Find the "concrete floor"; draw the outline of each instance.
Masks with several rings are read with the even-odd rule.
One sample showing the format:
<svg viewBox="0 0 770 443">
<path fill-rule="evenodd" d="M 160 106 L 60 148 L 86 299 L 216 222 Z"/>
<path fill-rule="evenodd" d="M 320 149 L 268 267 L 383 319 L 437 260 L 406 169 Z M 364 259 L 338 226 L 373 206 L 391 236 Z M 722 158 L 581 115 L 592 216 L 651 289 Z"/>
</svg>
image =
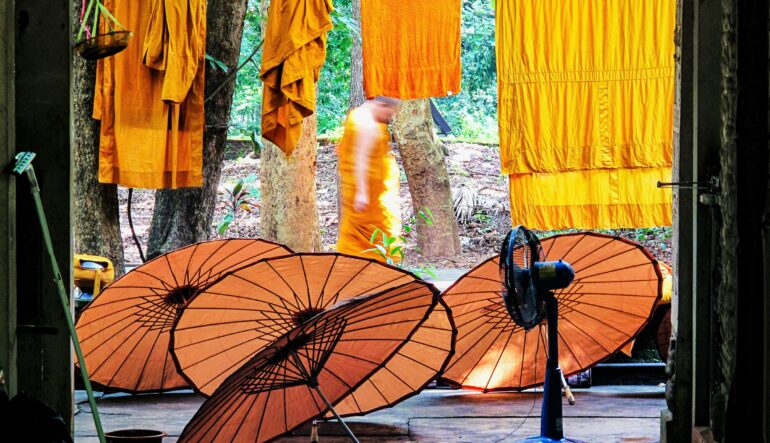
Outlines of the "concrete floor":
<svg viewBox="0 0 770 443">
<path fill-rule="evenodd" d="M 459 390 L 430 389 L 392 408 L 361 417 L 348 419 L 350 426 L 362 442 L 385 442 L 392 443 L 415 442 L 513 442 L 539 433 L 540 392 L 480 394 L 476 392 Z M 574 406 L 564 405 L 564 429 L 568 437 L 589 442 L 658 442 L 660 410 L 665 407 L 663 387 L 639 386 L 601 386 L 582 390 L 574 390 L 578 403 Z M 188 391 L 180 393 L 134 396 L 115 394 L 102 397 L 98 402 L 105 430 L 140 428 L 158 429 L 168 433 L 165 443 L 174 442 L 202 402 L 202 398 Z M 84 393 L 77 392 L 80 412 L 76 415 L 76 442 L 96 442 L 94 427 Z M 321 442 L 347 442 L 335 421 L 320 425 Z M 295 431 L 295 435 L 277 441 L 289 443 L 308 442 L 308 428 Z"/>
</svg>

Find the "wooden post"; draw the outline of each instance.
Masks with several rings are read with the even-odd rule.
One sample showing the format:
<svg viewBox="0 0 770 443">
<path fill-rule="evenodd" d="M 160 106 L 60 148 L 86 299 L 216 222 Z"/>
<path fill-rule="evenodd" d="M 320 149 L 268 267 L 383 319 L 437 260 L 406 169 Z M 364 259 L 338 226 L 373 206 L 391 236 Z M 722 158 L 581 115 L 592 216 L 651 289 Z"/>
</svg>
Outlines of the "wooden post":
<svg viewBox="0 0 770 443">
<path fill-rule="evenodd" d="M 16 357 L 16 291 L 15 204 L 15 182 L 10 174 L 1 174 L 0 179 L 0 250 L 2 254 L 0 261 L 0 326 L 0 367 L 3 371 L 5 379 L 5 386 L 10 396 L 16 395 L 17 382 Z M 15 149 L 14 84 L 14 7 L 12 2 L 4 2 L 0 8 L 0 72 L 0 165 L 4 166 L 12 162 Z"/>
<path fill-rule="evenodd" d="M 692 143 L 693 149 L 692 180 L 698 182 L 700 186 L 707 185 L 711 177 L 719 175 L 720 123 L 720 90 L 722 81 L 720 59 L 722 33 L 721 10 L 718 3 L 695 1 L 693 5 L 694 18 L 693 25 L 693 109 Z M 719 211 L 718 207 L 705 205 L 698 201 L 699 195 L 707 193 L 704 189 L 692 191 L 692 225 L 694 246 L 692 258 L 693 262 L 693 375 L 692 426 L 709 426 L 710 394 L 710 383 L 712 368 L 712 295 L 715 290 L 715 251 L 713 247 L 717 241 L 712 211 Z"/>
<path fill-rule="evenodd" d="M 16 148 L 37 152 L 34 165 L 41 187 L 41 195 L 49 223 L 54 248 L 66 288 L 72 288 L 71 190 L 71 45 L 71 0 L 26 0 L 16 3 L 15 17 L 16 117 Z M 69 333 L 53 279 L 50 261 L 43 245 L 41 231 L 27 183 L 17 180 L 17 244 L 22 245 L 16 256 L 18 274 L 17 281 L 18 305 L 18 325 L 48 326 L 56 329 L 57 333 L 50 335 L 25 332 L 18 335 L 18 386 L 31 396 L 47 404 L 60 414 L 71 429 L 73 414 L 73 363 Z"/>
</svg>

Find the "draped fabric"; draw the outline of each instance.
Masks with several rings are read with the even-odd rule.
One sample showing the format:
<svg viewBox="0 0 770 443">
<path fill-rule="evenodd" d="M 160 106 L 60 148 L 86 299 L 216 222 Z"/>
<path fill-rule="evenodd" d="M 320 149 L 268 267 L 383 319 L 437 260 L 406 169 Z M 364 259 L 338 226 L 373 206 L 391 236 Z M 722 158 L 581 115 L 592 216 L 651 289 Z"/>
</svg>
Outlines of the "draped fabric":
<svg viewBox="0 0 770 443">
<path fill-rule="evenodd" d="M 657 180 L 668 181 L 671 176 L 673 127 L 675 2 L 671 0 L 634 1 L 570 0 L 559 2 L 532 0 L 511 0 L 497 3 L 497 46 L 501 171 L 510 175 L 512 222 L 540 229 L 633 227 L 671 224 L 671 192 L 656 188 Z"/>
<path fill-rule="evenodd" d="M 386 96 L 408 99 L 449 96 L 459 93 L 461 88 L 461 67 L 460 54 L 461 32 L 461 0 L 361 0 L 361 20 L 364 90 L 367 97 Z"/>
<path fill-rule="evenodd" d="M 117 20 L 133 32 L 134 37 L 126 49 L 116 55 L 98 61 L 93 117 L 101 122 L 99 158 L 99 182 L 114 183 L 133 188 L 178 188 L 202 185 L 202 156 L 204 121 L 205 42 L 206 36 L 206 0 L 106 0 L 104 5 L 112 11 Z"/>
<path fill-rule="evenodd" d="M 315 93 L 315 86 L 326 57 L 326 33 L 333 27 L 330 15 L 333 9 L 332 0 L 272 0 L 268 12 L 260 77 L 264 84 L 262 108 L 262 136 L 274 143 L 288 155 L 292 153 L 300 138 L 302 119 L 314 113 L 316 104 Z"/>
<path fill-rule="evenodd" d="M 390 237 L 398 237 L 401 232 L 400 208 L 398 199 L 400 174 L 396 160 L 390 149 L 390 134 L 386 124 L 376 123 L 379 136 L 371 153 L 366 170 L 369 204 L 365 211 L 358 212 L 353 208 L 356 191 L 355 164 L 357 131 L 360 125 L 371 119 L 364 110 L 358 109 L 351 112 L 346 121 L 345 134 L 338 147 L 341 201 L 341 216 L 337 247 L 338 252 L 381 260 L 384 258 L 372 252 L 363 252 L 375 247 L 369 242 L 376 228 L 383 231 Z"/>
</svg>

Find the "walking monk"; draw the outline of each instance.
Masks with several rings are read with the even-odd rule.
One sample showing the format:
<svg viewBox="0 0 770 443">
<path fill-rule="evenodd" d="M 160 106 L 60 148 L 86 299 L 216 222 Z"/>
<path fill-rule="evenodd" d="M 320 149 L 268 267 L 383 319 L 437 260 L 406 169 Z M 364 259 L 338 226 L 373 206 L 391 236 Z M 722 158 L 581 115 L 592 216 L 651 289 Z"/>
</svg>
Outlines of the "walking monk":
<svg viewBox="0 0 770 443">
<path fill-rule="evenodd" d="M 375 229 L 379 229 L 390 237 L 401 236 L 400 206 L 398 197 L 400 176 L 398 166 L 390 147 L 390 135 L 387 125 L 397 112 L 400 105 L 400 100 L 387 97 L 377 97 L 368 101 L 350 112 L 347 119 L 343 138 L 338 147 L 341 201 L 341 216 L 337 246 L 339 252 L 385 261 L 384 258 L 372 252 L 363 252 L 373 248 L 370 239 Z"/>
</svg>

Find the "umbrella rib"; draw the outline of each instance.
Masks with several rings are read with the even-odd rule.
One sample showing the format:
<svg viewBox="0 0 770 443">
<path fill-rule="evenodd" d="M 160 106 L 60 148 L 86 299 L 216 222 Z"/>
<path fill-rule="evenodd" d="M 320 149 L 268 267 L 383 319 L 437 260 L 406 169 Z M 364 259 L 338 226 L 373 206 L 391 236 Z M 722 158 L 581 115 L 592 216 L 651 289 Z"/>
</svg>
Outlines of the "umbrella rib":
<svg viewBox="0 0 770 443">
<path fill-rule="evenodd" d="M 615 241 L 615 238 L 609 238 L 606 242 L 585 253 L 585 254 L 575 259 L 568 258 L 566 254 L 561 258 L 565 261 L 567 261 L 574 266 L 575 265 L 590 256 L 597 252 L 603 248 L 607 245 Z M 589 236 L 585 233 L 579 241 L 580 242 Z"/>
<path fill-rule="evenodd" d="M 411 342 L 418 344 L 425 347 L 435 349 L 439 351 L 445 352 L 449 352 L 452 350 L 450 349 L 446 349 L 436 345 L 426 342 L 421 341 L 416 339 L 412 339 Z M 449 330 L 443 330 L 441 331 L 448 332 L 452 332 Z"/>
<path fill-rule="evenodd" d="M 504 332 L 504 329 L 500 329 L 497 335 L 490 343 L 488 348 L 483 352 L 481 354 L 477 361 L 471 366 L 471 371 L 469 371 L 460 383 L 461 385 L 465 383 L 470 375 L 479 363 L 483 358 L 486 352 L 491 348 L 492 344 L 496 342 Z M 467 355 L 483 341 L 478 339 L 475 343 L 470 346 L 463 356 Z M 460 358 L 447 368 L 447 371 L 461 360 L 463 359 Z M 486 336 L 486 334 L 483 335 Z"/>
<path fill-rule="evenodd" d="M 598 262 L 588 267 L 580 269 L 581 274 L 578 280 L 583 280 L 597 276 L 601 276 L 622 271 L 626 271 L 630 269 L 648 267 L 652 267 L 652 262 L 648 260 L 648 261 L 640 263 L 633 264 L 623 267 L 610 269 L 605 271 L 597 272 L 593 274 L 588 275 L 584 275 L 582 272 L 601 263 L 602 262 Z M 653 281 L 658 279 L 650 279 L 647 281 Z M 610 257 L 606 259 L 609 260 L 615 257 Z"/>
<path fill-rule="evenodd" d="M 139 390 L 138 388 L 141 381 L 148 366 L 150 358 L 153 354 L 153 350 L 154 350 L 162 333 L 162 329 L 160 333 L 157 334 L 149 352 L 146 354 L 146 358 L 136 382 L 135 386 L 133 390 L 135 392 Z M 169 351 L 167 346 L 163 353 L 164 357 L 164 364 L 163 366 L 165 371 L 165 363 L 167 359 L 167 355 Z"/>
<path fill-rule="evenodd" d="M 103 333 L 103 332 L 116 327 L 117 324 L 126 320 L 130 320 L 134 316 L 134 312 L 130 312 L 123 317 L 92 333 L 85 338 L 82 334 L 82 329 L 88 326 L 88 322 L 80 323 L 78 324 L 77 329 L 81 330 L 77 333 L 81 338 L 79 343 L 83 344 L 91 339 L 96 337 Z M 103 320 L 106 318 L 108 318 L 114 314 L 127 314 L 123 311 L 117 311 L 112 314 L 102 317 L 98 320 Z M 129 321 L 129 325 L 133 323 L 133 321 Z"/>
<path fill-rule="evenodd" d="M 181 286 L 178 280 L 177 281 L 175 270 L 174 270 L 168 257 L 169 254 L 165 254 L 161 256 L 165 259 L 164 260 L 167 265 L 169 272 L 174 281 L 174 287 L 181 287 Z"/>
<path fill-rule="evenodd" d="M 623 311 L 619 309 L 598 305 L 594 303 L 590 303 L 578 300 L 571 300 L 576 306 L 570 306 L 570 308 L 577 311 L 577 306 L 582 305 L 590 306 L 610 311 L 615 312 L 642 319 L 648 319 L 648 316 L 642 316 L 628 312 Z"/>
<path fill-rule="evenodd" d="M 522 348 L 521 357 L 518 363 L 519 363 L 519 386 L 522 386 L 523 380 L 523 376 L 524 364 L 526 352 L 526 346 L 527 342 L 528 334 L 524 333 L 523 345 Z M 537 362 L 534 363 L 537 364 Z"/>
<path fill-rule="evenodd" d="M 332 263 L 327 272 L 323 283 L 321 286 L 321 295 L 319 301 L 319 307 L 323 307 L 325 309 L 327 305 L 326 305 L 324 300 L 325 296 L 326 289 L 339 256 L 335 254 L 332 259 Z"/>
<path fill-rule="evenodd" d="M 562 342 L 565 348 L 567 348 L 572 356 L 572 357 L 579 367 L 584 367 L 582 363 L 567 342 L 563 337 L 560 331 L 558 335 L 560 337 L 559 338 Z"/>
<path fill-rule="evenodd" d="M 307 297 L 308 305 L 307 303 L 308 308 L 313 307 L 313 303 L 311 299 L 311 293 L 309 285 L 308 276 L 304 261 L 304 256 L 299 256 L 300 265 L 304 279 L 303 278 L 306 288 Z"/>
<path fill-rule="evenodd" d="M 501 348 L 500 353 L 492 370 L 490 374 L 487 382 L 484 389 L 486 392 L 496 371 L 500 361 L 502 358 L 513 334 L 514 333 L 510 333 L 506 339 L 505 344 Z"/>
<path fill-rule="evenodd" d="M 623 293 L 599 292 L 568 291 L 563 294 L 573 295 L 588 296 L 610 296 L 619 297 L 642 298 L 657 298 L 657 295 L 627 294 Z M 556 294 L 556 299 L 562 299 L 561 294 Z"/>
<path fill-rule="evenodd" d="M 565 257 L 567 257 L 584 239 L 588 237 L 587 233 L 583 233 L 577 241 L 573 244 L 571 246 L 563 255 L 562 253 L 562 258 L 566 261 Z M 552 250 L 558 239 L 553 239 L 550 244 L 548 252 L 544 255 L 547 257 L 549 256 L 551 250 Z M 578 260 L 582 260 L 582 257 L 577 259 Z"/>
<path fill-rule="evenodd" d="M 608 327 L 630 338 L 632 337 L 632 335 L 615 327 L 610 324 L 603 321 L 599 318 L 589 314 L 577 309 L 573 308 L 575 312 L 581 315 L 589 318 L 604 326 Z M 567 318 L 561 317 L 559 319 L 565 319 Z"/>
<path fill-rule="evenodd" d="M 581 272 L 617 258 L 618 257 L 631 253 L 642 253 L 639 249 L 635 247 L 630 247 L 607 257 L 603 257 L 595 262 L 591 263 L 585 267 L 581 267 L 580 270 Z M 646 260 L 646 263 L 642 263 L 641 265 L 652 265 L 652 260 L 645 256 L 643 260 Z"/>
<path fill-rule="evenodd" d="M 294 289 L 289 283 L 283 276 L 283 275 L 276 270 L 271 261 L 267 260 L 265 263 L 280 279 L 292 293 L 293 296 L 297 303 L 298 311 L 302 311 L 307 309 L 311 306 L 304 306 L 300 298 Z"/>
<path fill-rule="evenodd" d="M 409 356 L 401 353 L 396 354 L 426 368 L 427 370 L 438 372 L 436 369 L 428 365 Z"/>
<path fill-rule="evenodd" d="M 185 345 L 174 346 L 174 349 L 179 350 L 185 349 L 191 347 L 201 345 L 201 344 L 245 333 L 251 332 L 253 328 L 248 328 L 216 336 L 210 337 L 197 341 L 189 343 Z M 265 337 L 269 337 L 275 339 L 280 338 L 280 336 L 276 337 L 269 336 L 269 333 L 263 333 L 262 335 L 255 337 L 250 337 L 250 340 L 256 340 L 275 341 L 273 340 L 266 340 Z"/>
<path fill-rule="evenodd" d="M 120 372 L 128 360 L 128 356 L 129 358 L 137 348 L 146 335 L 152 330 L 148 328 L 142 328 L 146 330 L 138 340 L 136 340 L 131 349 L 127 354 L 127 357 L 123 360 L 115 371 L 114 371 L 112 376 L 108 382 L 106 386 L 110 386 L 113 382 L 118 373 Z M 104 361 L 106 362 L 109 358 Z"/>
<path fill-rule="evenodd" d="M 95 367 L 88 365 L 88 370 L 91 375 L 96 374 L 101 368 L 105 364 L 109 361 L 113 354 L 109 354 L 111 355 L 105 358 L 104 358 L 100 364 Z M 104 342 L 103 342 L 98 345 L 93 349 L 84 354 L 84 357 L 87 358 L 101 346 L 108 342 L 117 336 L 114 335 Z M 138 327 L 137 330 L 128 334 L 129 337 L 138 331 L 142 327 Z"/>
<path fill-rule="evenodd" d="M 187 263 L 184 268 L 184 272 L 185 282 L 192 284 L 192 280 L 190 278 L 190 266 L 192 259 L 199 247 L 198 243 L 191 246 L 191 252 L 187 256 Z"/>
<path fill-rule="evenodd" d="M 259 289 L 267 292 L 273 295 L 284 302 L 288 303 L 288 301 L 281 295 L 257 283 L 247 279 L 235 273 L 229 275 L 235 278 L 237 278 Z M 299 305 L 293 307 L 297 310 L 301 310 L 301 306 Z M 238 296 L 227 294 L 218 294 L 234 297 Z M 217 294 L 210 291 L 206 291 L 208 293 Z M 248 299 L 253 300 L 253 297 Z M 292 289 L 289 287 L 290 291 Z"/>
<path fill-rule="evenodd" d="M 601 343 L 576 324 L 570 320 L 565 318 L 566 319 L 561 319 L 571 324 L 578 330 L 582 333 L 592 341 L 602 348 L 603 348 L 605 352 L 609 353 L 613 353 L 611 351 Z"/>
</svg>

